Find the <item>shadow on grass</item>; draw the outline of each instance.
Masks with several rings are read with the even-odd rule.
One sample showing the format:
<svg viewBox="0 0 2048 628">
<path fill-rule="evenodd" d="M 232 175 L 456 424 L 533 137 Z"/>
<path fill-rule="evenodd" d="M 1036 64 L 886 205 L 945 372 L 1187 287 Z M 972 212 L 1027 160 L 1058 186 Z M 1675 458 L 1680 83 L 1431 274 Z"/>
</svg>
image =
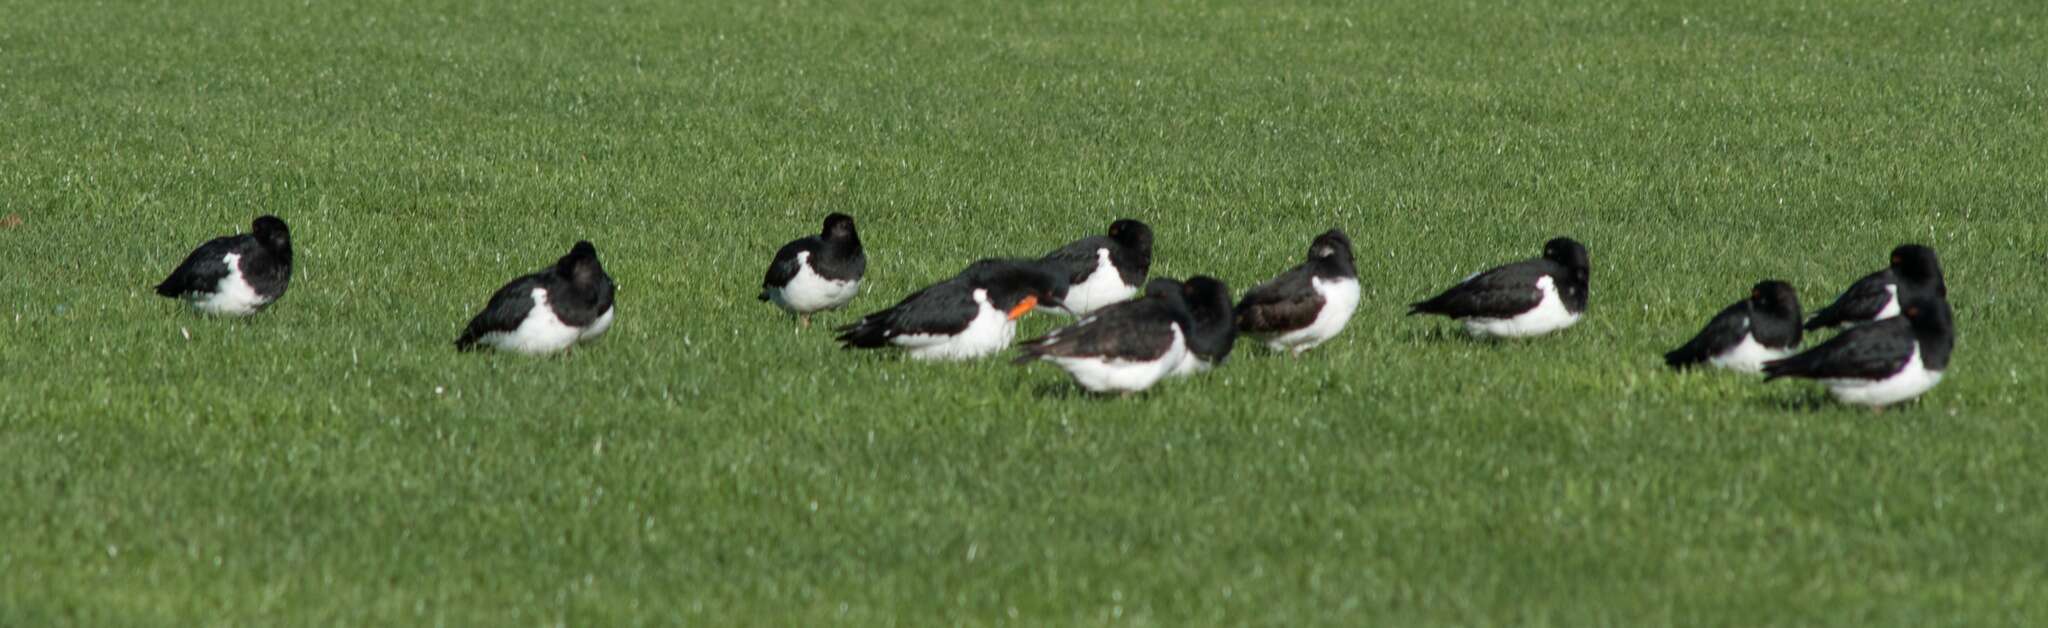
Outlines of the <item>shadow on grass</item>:
<svg viewBox="0 0 2048 628">
<path fill-rule="evenodd" d="M 1753 397 L 1751 402 L 1759 407 L 1781 411 L 1804 412 L 1817 412 L 1833 407 L 1833 403 L 1823 391 L 1810 387 L 1788 387 L 1776 389 L 1762 396 Z"/>
</svg>

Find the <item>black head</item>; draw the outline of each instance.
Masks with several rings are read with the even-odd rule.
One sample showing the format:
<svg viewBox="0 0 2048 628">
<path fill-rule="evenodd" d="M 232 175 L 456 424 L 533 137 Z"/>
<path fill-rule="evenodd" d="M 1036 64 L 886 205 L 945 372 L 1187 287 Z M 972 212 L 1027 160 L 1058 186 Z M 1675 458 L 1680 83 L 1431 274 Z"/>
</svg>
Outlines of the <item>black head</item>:
<svg viewBox="0 0 2048 628">
<path fill-rule="evenodd" d="M 1317 267 L 1319 275 L 1332 275 L 1355 276 L 1356 272 L 1351 240 L 1341 229 L 1330 229 L 1313 239 L 1307 254 L 1307 262 Z"/>
<path fill-rule="evenodd" d="M 1944 345 L 1944 355 L 1946 345 L 1952 342 L 1954 331 L 1951 308 L 1945 299 L 1922 297 L 1911 302 L 1900 312 L 1911 324 L 1916 337 L 1924 342 L 1938 342 Z M 1941 361 L 1946 364 L 1945 354 Z"/>
<path fill-rule="evenodd" d="M 1568 268 L 1583 273 L 1591 268 L 1587 250 L 1582 244 L 1568 237 L 1559 237 L 1549 240 L 1544 246 L 1543 257 Z"/>
<path fill-rule="evenodd" d="M 1231 315 L 1233 301 L 1229 288 L 1225 282 L 1209 276 L 1198 275 L 1192 277 L 1183 284 L 1183 295 L 1191 310 L 1199 316 L 1205 313 L 1217 313 L 1226 318 Z"/>
<path fill-rule="evenodd" d="M 1795 290 L 1789 283 L 1778 280 L 1764 280 L 1754 285 L 1749 301 L 1759 309 L 1780 314 L 1794 320 L 1801 318 L 1801 309 Z"/>
<path fill-rule="evenodd" d="M 1065 307 L 1058 297 L 1064 290 L 1066 284 L 1057 273 L 1034 261 L 989 259 L 975 262 L 963 275 L 972 287 L 986 290 L 991 304 L 1009 313 L 1012 320 L 1037 307 Z"/>
<path fill-rule="evenodd" d="M 1110 225 L 1107 233 L 1108 237 L 1121 245 L 1136 251 L 1149 253 L 1153 243 L 1153 234 L 1148 225 L 1136 219 L 1117 219 Z"/>
<path fill-rule="evenodd" d="M 1904 281 L 1916 287 L 1924 287 L 1931 286 L 1936 289 L 1937 296 L 1946 298 L 1946 288 L 1936 253 L 1931 247 L 1914 244 L 1907 244 L 1896 247 L 1891 254 L 1891 269 Z"/>
<path fill-rule="evenodd" d="M 574 245 L 569 253 L 557 261 L 556 268 L 558 273 L 578 284 L 589 285 L 599 283 L 601 279 L 608 279 L 600 262 L 594 245 L 587 241 L 579 241 Z"/>
<path fill-rule="evenodd" d="M 280 252 L 285 255 L 289 255 L 291 245 L 289 228 L 283 220 L 273 215 L 264 215 L 255 219 L 252 224 L 252 233 L 263 247 L 274 252 Z"/>
<path fill-rule="evenodd" d="M 827 240 L 844 239 L 858 239 L 854 218 L 842 213 L 832 213 L 826 217 L 823 224 L 822 237 Z"/>
</svg>

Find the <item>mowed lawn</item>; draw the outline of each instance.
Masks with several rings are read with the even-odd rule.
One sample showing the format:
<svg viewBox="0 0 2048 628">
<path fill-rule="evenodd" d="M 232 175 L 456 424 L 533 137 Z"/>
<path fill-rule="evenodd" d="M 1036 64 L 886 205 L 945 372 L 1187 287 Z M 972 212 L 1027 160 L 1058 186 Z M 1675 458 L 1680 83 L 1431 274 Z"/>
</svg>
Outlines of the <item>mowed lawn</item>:
<svg viewBox="0 0 2048 628">
<path fill-rule="evenodd" d="M 2039 625 L 2048 621 L 2048 356 L 2048 6 L 2038 2 L 807 2 L 0 2 L 0 217 L 0 299 L 0 625 L 1254 624 L 1259 625 Z M 839 348 L 753 298 L 771 251 L 834 210 L 857 216 L 873 263 L 855 310 L 820 316 L 825 327 L 850 321 L 987 255 L 1036 255 L 1130 216 L 1155 227 L 1157 275 L 1215 274 L 1241 290 L 1299 261 L 1314 233 L 1338 225 L 1355 239 L 1365 296 L 1347 332 L 1298 360 L 1243 345 L 1224 369 L 1125 400 L 1088 398 L 1052 366 L 930 365 Z M 1946 380 L 1919 402 L 1880 413 L 1834 405 L 1812 384 L 1665 371 L 1658 357 L 1763 277 L 1790 280 L 1811 312 L 1907 240 L 1940 250 L 1957 315 L 1960 346 Z M 617 325 L 603 342 L 554 360 L 454 352 L 450 341 L 502 281 L 550 263 L 579 238 L 594 241 L 619 285 Z M 1559 233 L 1585 241 L 1594 261 L 1591 315 L 1555 338 L 1493 343 L 1470 341 L 1444 321 L 1402 317 L 1406 305 L 1482 267 L 1528 257 Z M 299 264 L 284 300 L 250 320 L 206 320 L 148 291 L 192 247 L 264 212 L 292 222 Z M 1033 315 L 1019 331 L 1041 333 L 1058 321 Z"/>
</svg>

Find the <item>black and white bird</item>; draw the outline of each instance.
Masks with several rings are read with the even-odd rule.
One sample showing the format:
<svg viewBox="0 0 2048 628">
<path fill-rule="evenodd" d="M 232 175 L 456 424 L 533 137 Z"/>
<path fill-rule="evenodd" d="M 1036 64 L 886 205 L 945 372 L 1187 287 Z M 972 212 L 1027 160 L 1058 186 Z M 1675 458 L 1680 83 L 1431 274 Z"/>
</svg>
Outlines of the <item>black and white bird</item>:
<svg viewBox="0 0 2048 628">
<path fill-rule="evenodd" d="M 1901 310 L 1903 315 L 1857 326 L 1803 353 L 1765 364 L 1766 381 L 1788 377 L 1820 380 L 1839 402 L 1881 408 L 1919 396 L 1939 383 L 1950 360 L 1954 344 L 1953 315 L 1946 300 L 1930 294 L 1918 295 Z"/>
<path fill-rule="evenodd" d="M 822 234 L 792 240 L 778 250 L 763 280 L 759 300 L 767 301 L 798 317 L 801 327 L 808 327 L 812 313 L 843 307 L 855 297 L 866 268 L 866 258 L 852 217 L 834 212 L 825 218 Z"/>
<path fill-rule="evenodd" d="M 1021 344 L 1022 355 L 1013 362 L 1020 365 L 1042 360 L 1049 361 L 1067 371 L 1081 387 L 1091 392 L 1129 394 L 1145 390 L 1170 374 L 1190 358 L 1188 340 L 1192 322 L 1180 283 L 1169 279 L 1153 279 L 1148 283 L 1145 298 L 1112 304 L 1080 318 L 1077 322 Z"/>
<path fill-rule="evenodd" d="M 1288 351 L 1297 356 L 1335 336 L 1345 328 L 1356 309 L 1360 293 L 1351 241 L 1341 229 L 1331 229 L 1313 239 L 1305 261 L 1278 276 L 1247 291 L 1235 308 L 1234 320 L 1238 330 L 1278 351 Z"/>
<path fill-rule="evenodd" d="M 565 350 L 578 342 L 592 340 L 604 334 L 613 322 L 615 284 L 603 268 L 593 244 L 580 240 L 552 266 L 512 280 L 494 293 L 485 308 L 473 318 L 455 344 L 459 350 L 468 351 L 479 343 L 503 350 L 532 355 L 553 353 Z"/>
<path fill-rule="evenodd" d="M 181 299 L 200 312 L 223 316 L 245 316 L 257 313 L 281 297 L 288 287 L 292 269 L 293 253 L 288 225 L 276 216 L 264 215 L 253 220 L 251 233 L 213 238 L 191 252 L 175 270 L 153 289 L 161 296 Z"/>
<path fill-rule="evenodd" d="M 1802 314 L 1795 290 L 1790 284 L 1775 279 L 1756 283 L 1749 297 L 1728 306 L 1715 315 L 1696 336 L 1679 348 L 1664 354 L 1665 361 L 1671 368 L 1684 369 L 1703 364 L 1745 373 L 1759 373 L 1765 362 L 1791 356 L 1804 338 L 1800 326 Z"/>
<path fill-rule="evenodd" d="M 1037 307 L 1056 307 L 1061 304 L 1055 295 L 1064 285 L 1060 278 L 1037 262 L 993 259 L 978 261 L 960 274 L 911 294 L 891 307 L 865 316 L 857 322 L 837 328 L 837 339 L 847 349 L 862 348 L 901 347 L 912 359 L 944 361 L 979 359 L 1007 348 L 1015 337 L 1015 321 Z"/>
<path fill-rule="evenodd" d="M 1238 331 L 1234 318 L 1233 301 L 1229 287 L 1223 281 L 1209 276 L 1197 275 L 1183 283 L 1183 295 L 1193 326 L 1187 337 L 1189 356 L 1175 368 L 1173 375 L 1182 376 L 1203 372 L 1223 364 L 1233 349 Z"/>
<path fill-rule="evenodd" d="M 1475 274 L 1430 299 L 1412 304 L 1409 314 L 1437 314 L 1461 321 L 1469 333 L 1479 337 L 1530 337 L 1550 333 L 1573 325 L 1582 317 L 1588 304 L 1590 262 L 1586 248 L 1570 238 L 1560 237 L 1546 242 L 1542 257 L 1513 263 Z"/>
<path fill-rule="evenodd" d="M 1913 298 L 1912 292 L 1932 293 L 1935 297 L 1946 299 L 1947 293 L 1938 259 L 1933 249 L 1922 245 L 1907 244 L 1896 247 L 1891 253 L 1891 263 L 1887 268 L 1868 274 L 1855 282 L 1831 304 L 1818 311 L 1805 325 L 1805 329 L 1812 330 L 1838 326 L 1851 326 L 1894 317 L 1900 313 L 1901 304 Z"/>
<path fill-rule="evenodd" d="M 1152 255 L 1153 234 L 1148 225 L 1134 219 L 1118 219 L 1110 225 L 1106 236 L 1094 236 L 1077 240 L 1045 255 L 1041 261 L 1065 274 L 1068 287 L 1064 293 L 1056 295 L 1065 305 L 1058 310 L 1077 316 L 1084 316 L 1103 306 L 1131 299 L 1146 282 Z"/>
</svg>

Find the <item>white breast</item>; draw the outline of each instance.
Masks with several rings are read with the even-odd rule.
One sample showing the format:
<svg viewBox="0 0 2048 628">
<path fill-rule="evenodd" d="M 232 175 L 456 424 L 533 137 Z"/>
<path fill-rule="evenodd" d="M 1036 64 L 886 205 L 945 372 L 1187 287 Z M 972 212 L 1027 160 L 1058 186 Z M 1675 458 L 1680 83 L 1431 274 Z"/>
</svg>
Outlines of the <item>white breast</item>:
<svg viewBox="0 0 2048 628">
<path fill-rule="evenodd" d="M 860 282 L 858 279 L 840 281 L 828 279 L 816 273 L 808 262 L 811 255 L 810 250 L 797 253 L 798 272 L 784 287 L 766 289 L 770 302 L 792 313 L 805 314 L 842 307 L 852 300 L 857 293 Z"/>
<path fill-rule="evenodd" d="M 1120 273 L 1113 264 L 1109 249 L 1102 248 L 1098 250 L 1098 265 L 1083 282 L 1070 287 L 1064 301 L 1067 311 L 1076 316 L 1084 316 L 1106 306 L 1128 300 L 1136 294 L 1139 288 L 1124 283 Z"/>
<path fill-rule="evenodd" d="M 913 359 L 940 361 L 967 360 L 980 358 L 999 352 L 1010 345 L 1015 336 L 1015 322 L 1008 318 L 1007 314 L 990 303 L 985 289 L 975 289 L 973 299 L 977 307 L 976 315 L 960 333 L 952 335 L 910 334 L 890 337 L 890 342 L 906 349 L 906 353 Z"/>
<path fill-rule="evenodd" d="M 1207 360 L 1201 358 L 1190 351 L 1186 356 L 1174 369 L 1170 375 L 1177 377 L 1189 376 L 1206 372 L 1214 368 L 1213 364 Z"/>
<path fill-rule="evenodd" d="M 1898 296 L 1898 288 L 1897 284 L 1888 284 L 1885 288 L 1888 294 L 1888 300 L 1872 320 L 1882 320 L 1898 316 L 1901 311 Z"/>
<path fill-rule="evenodd" d="M 509 332 L 490 332 L 483 335 L 479 340 L 484 343 L 504 350 L 528 354 L 541 354 L 557 352 L 566 349 L 579 338 L 579 330 L 564 323 L 555 313 L 549 304 L 547 291 L 543 288 L 534 288 L 530 294 L 534 304 L 518 327 Z"/>
<path fill-rule="evenodd" d="M 1098 358 L 1079 358 L 1057 357 L 1048 359 L 1069 373 L 1082 388 L 1094 392 L 1135 392 L 1145 390 L 1172 372 L 1181 364 L 1190 359 L 1180 327 L 1176 324 L 1171 327 L 1173 338 L 1169 350 L 1156 360 L 1138 361 Z"/>
<path fill-rule="evenodd" d="M 1265 337 L 1264 342 L 1274 350 L 1290 350 L 1297 354 L 1304 352 L 1331 339 L 1345 328 L 1356 309 L 1360 295 L 1360 285 L 1356 279 L 1347 277 L 1333 279 L 1311 278 L 1312 287 L 1325 301 L 1313 322 L 1302 328 Z"/>
<path fill-rule="evenodd" d="M 256 313 L 271 301 L 259 295 L 252 285 L 248 283 L 239 262 L 242 256 L 230 253 L 224 256 L 223 261 L 229 269 L 229 274 L 218 282 L 213 292 L 192 294 L 190 298 L 191 307 L 209 314 L 225 316 L 244 316 Z"/>
<path fill-rule="evenodd" d="M 1709 357 L 1708 362 L 1713 366 L 1744 373 L 1760 373 L 1765 362 L 1781 359 L 1794 353 L 1791 349 L 1773 349 L 1765 347 L 1755 340 L 1753 332 L 1746 331 L 1740 343 L 1722 353 Z"/>
<path fill-rule="evenodd" d="M 1935 386 L 1942 378 L 1944 372 L 1927 370 L 1922 362 L 1920 347 L 1916 341 L 1912 354 L 1907 362 L 1898 373 L 1879 380 L 1855 379 L 1825 379 L 1821 381 L 1839 401 L 1844 403 L 1880 407 L 1915 398 Z"/>
<path fill-rule="evenodd" d="M 1543 275 L 1535 282 L 1535 287 L 1542 295 L 1537 306 L 1527 311 L 1509 318 L 1494 318 L 1474 317 L 1463 320 L 1468 332 L 1475 336 L 1519 338 L 1546 334 L 1574 325 L 1582 315 L 1569 312 L 1564 305 L 1551 275 Z"/>
</svg>

